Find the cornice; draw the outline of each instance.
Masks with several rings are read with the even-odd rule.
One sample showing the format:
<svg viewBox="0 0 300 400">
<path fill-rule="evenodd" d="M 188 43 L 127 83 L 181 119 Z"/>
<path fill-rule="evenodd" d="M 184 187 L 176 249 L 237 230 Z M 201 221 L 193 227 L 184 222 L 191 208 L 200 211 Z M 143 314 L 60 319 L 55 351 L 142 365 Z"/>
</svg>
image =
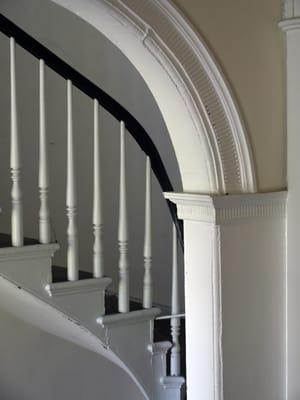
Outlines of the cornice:
<svg viewBox="0 0 300 400">
<path fill-rule="evenodd" d="M 300 29 L 300 17 L 296 17 L 298 18 L 293 18 L 287 19 L 280 21 L 278 25 L 281 29 L 282 31 L 286 32 Z"/>
<path fill-rule="evenodd" d="M 164 193 L 166 198 L 177 205 L 177 211 L 179 219 L 205 222 L 221 225 L 221 224 L 234 223 L 241 220 L 247 220 L 255 218 L 284 218 L 286 214 L 286 206 L 287 192 L 275 192 L 273 193 L 236 195 L 224 196 L 213 196 L 196 194 L 176 193 Z"/>
</svg>

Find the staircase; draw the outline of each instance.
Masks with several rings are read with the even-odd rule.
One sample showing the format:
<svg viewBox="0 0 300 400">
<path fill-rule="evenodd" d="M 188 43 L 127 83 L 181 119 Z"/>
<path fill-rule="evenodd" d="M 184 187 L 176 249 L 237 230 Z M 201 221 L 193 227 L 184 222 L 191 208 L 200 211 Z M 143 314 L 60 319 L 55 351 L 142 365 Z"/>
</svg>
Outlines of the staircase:
<svg viewBox="0 0 300 400">
<path fill-rule="evenodd" d="M 161 310 L 153 306 L 151 222 L 152 218 L 151 175 L 153 171 L 163 191 L 172 191 L 172 186 L 158 152 L 145 130 L 125 109 L 107 94 L 6 18 L 0 14 L 0 31 L 10 38 L 11 127 L 11 235 L 0 234 L 0 290 L 9 309 L 21 318 L 46 331 L 100 354 L 127 372 L 139 388 L 144 399 L 157 400 L 178 400 L 184 398 L 184 347 L 184 332 L 181 328 L 181 317 L 179 303 L 177 245 L 183 243 L 182 228 L 177 218 L 175 207 L 168 203 L 173 224 L 172 309 L 171 316 L 159 317 Z M 39 60 L 39 112 L 40 116 L 39 143 L 39 190 L 40 200 L 38 240 L 24 238 L 21 147 L 18 123 L 16 72 L 17 64 L 15 51 L 16 43 Z M 45 101 L 45 69 L 46 65 L 66 80 L 67 102 L 67 150 L 66 213 L 68 221 L 67 238 L 67 267 L 52 266 L 55 252 L 59 249 L 59 243 L 53 243 L 49 198 L 49 169 L 47 153 L 46 110 Z M 77 211 L 76 164 L 75 160 L 72 97 L 73 87 L 76 87 L 93 100 L 94 122 L 93 175 L 93 273 L 80 271 L 79 258 Z M 118 245 L 119 249 L 119 269 L 118 294 L 108 293 L 111 278 L 105 276 L 103 252 L 103 221 L 99 123 L 99 109 L 100 105 L 120 121 L 120 165 Z M 129 288 L 128 231 L 125 136 L 128 132 L 132 135 L 145 153 L 146 164 L 145 183 L 145 211 L 143 303 L 131 301 Z"/>
</svg>

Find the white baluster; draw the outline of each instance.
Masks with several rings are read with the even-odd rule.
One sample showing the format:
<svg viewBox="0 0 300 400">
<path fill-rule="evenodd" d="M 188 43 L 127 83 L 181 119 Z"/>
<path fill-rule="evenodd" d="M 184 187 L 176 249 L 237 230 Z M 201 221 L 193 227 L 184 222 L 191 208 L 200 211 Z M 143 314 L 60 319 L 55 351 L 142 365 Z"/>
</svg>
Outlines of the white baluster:
<svg viewBox="0 0 300 400">
<path fill-rule="evenodd" d="M 93 258 L 93 269 L 95 278 L 99 278 L 104 276 L 103 251 L 102 235 L 103 231 L 102 201 L 101 196 L 101 178 L 100 155 L 100 149 L 99 126 L 99 103 L 97 99 L 94 99 L 94 188 L 93 211 L 93 231 L 94 235 Z"/>
<path fill-rule="evenodd" d="M 16 80 L 15 46 L 15 42 L 14 38 L 10 38 L 10 73 L 11 95 L 11 136 L 10 159 L 11 177 L 12 181 L 11 198 L 11 203 L 12 207 L 11 216 L 12 244 L 14 246 L 21 246 L 24 244 L 23 229 L 23 204 L 21 182 L 22 165 L 21 160 L 21 147 L 18 126 L 17 103 Z"/>
<path fill-rule="evenodd" d="M 78 245 L 77 214 L 77 195 L 76 190 L 75 167 L 75 152 L 74 147 L 73 126 L 72 103 L 72 83 L 69 79 L 67 82 L 67 178 L 66 201 L 66 205 L 68 221 L 67 236 L 68 247 L 67 252 L 67 257 L 68 279 L 70 281 L 78 280 L 79 270 L 79 254 Z"/>
<path fill-rule="evenodd" d="M 119 300 L 118 298 L 119 306 L 119 312 L 124 313 L 129 312 L 129 285 L 128 262 L 127 254 L 128 238 L 127 207 L 126 190 L 126 186 L 125 143 L 125 125 L 123 120 L 120 125 L 120 188 L 119 211 L 119 226 L 118 230 L 119 256 Z"/>
<path fill-rule="evenodd" d="M 50 212 L 48 202 L 49 179 L 48 164 L 47 139 L 46 132 L 45 102 L 45 65 L 44 60 L 40 60 L 39 67 L 39 187 L 40 199 L 39 222 L 39 241 L 43 244 L 47 244 L 51 241 L 50 218 Z"/>
<path fill-rule="evenodd" d="M 180 313 L 179 291 L 178 268 L 178 264 L 177 233 L 175 225 L 173 223 L 173 246 L 172 269 L 172 307 L 171 311 L 172 315 L 176 315 Z M 170 367 L 171 371 L 171 376 L 180 376 L 180 345 L 179 341 L 180 331 L 180 318 L 171 318 L 171 333 L 172 339 L 171 360 Z"/>
<path fill-rule="evenodd" d="M 143 307 L 147 309 L 152 307 L 152 275 L 151 271 L 152 259 L 152 243 L 151 214 L 151 164 L 149 156 L 146 159 L 146 180 L 145 203 L 145 223 L 144 246 L 144 274 L 143 297 Z"/>
</svg>

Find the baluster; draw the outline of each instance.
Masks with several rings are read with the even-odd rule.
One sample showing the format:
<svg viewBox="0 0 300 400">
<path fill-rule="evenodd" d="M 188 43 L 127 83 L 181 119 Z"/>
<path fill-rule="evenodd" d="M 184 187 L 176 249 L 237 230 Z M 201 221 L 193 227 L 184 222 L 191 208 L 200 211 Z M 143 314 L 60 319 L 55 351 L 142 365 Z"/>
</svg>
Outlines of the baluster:
<svg viewBox="0 0 300 400">
<path fill-rule="evenodd" d="M 173 226 L 173 246 L 172 269 L 172 307 L 171 311 L 172 315 L 177 315 L 180 311 L 179 292 L 178 269 L 178 260 L 177 237 L 177 233 L 176 228 L 174 223 Z M 179 341 L 180 331 L 180 318 L 171 318 L 171 334 L 172 340 L 171 359 L 170 368 L 171 376 L 180 376 L 180 345 Z"/>
<path fill-rule="evenodd" d="M 126 189 L 125 152 L 125 125 L 123 120 L 120 125 L 120 188 L 119 211 L 119 225 L 118 232 L 119 254 L 119 297 L 118 301 L 119 305 L 119 312 L 124 313 L 129 312 L 129 285 L 128 262 L 127 254 L 128 238 L 127 209 Z"/>
<path fill-rule="evenodd" d="M 48 202 L 49 179 L 48 164 L 47 139 L 46 130 L 45 105 L 45 65 L 44 60 L 41 59 L 39 65 L 39 113 L 39 187 L 40 199 L 39 222 L 39 241 L 43 244 L 47 244 L 51 242 L 50 217 L 50 212 Z"/>
<path fill-rule="evenodd" d="M 73 126 L 72 103 L 72 82 L 67 79 L 67 177 L 66 200 L 66 205 L 68 221 L 67 236 L 68 247 L 67 252 L 67 257 L 68 279 L 70 281 L 78 280 L 79 268 L 78 232 L 77 227 L 77 195 L 76 190 L 75 167 L 75 160 Z"/>
<path fill-rule="evenodd" d="M 151 271 L 152 257 L 152 243 L 151 214 L 151 164 L 150 159 L 147 155 L 146 162 L 146 180 L 145 203 L 145 223 L 144 246 L 144 274 L 143 297 L 143 307 L 147 309 L 152 307 L 152 275 Z"/>
<path fill-rule="evenodd" d="M 104 276 L 103 251 L 102 235 L 103 231 L 102 203 L 101 194 L 101 178 L 100 155 L 100 149 L 99 126 L 99 103 L 97 99 L 94 99 L 94 188 L 93 211 L 93 229 L 94 235 L 93 258 L 93 269 L 95 278 L 99 278 Z"/>
<path fill-rule="evenodd" d="M 21 246 L 24 244 L 23 229 L 23 205 L 21 181 L 22 170 L 21 155 L 21 147 L 18 126 L 17 103 L 16 81 L 15 44 L 15 39 L 11 37 L 10 40 L 10 73 L 11 95 L 11 137 L 10 158 L 11 178 L 12 182 L 11 197 L 11 204 L 12 208 L 11 215 L 12 245 L 15 246 Z"/>
</svg>

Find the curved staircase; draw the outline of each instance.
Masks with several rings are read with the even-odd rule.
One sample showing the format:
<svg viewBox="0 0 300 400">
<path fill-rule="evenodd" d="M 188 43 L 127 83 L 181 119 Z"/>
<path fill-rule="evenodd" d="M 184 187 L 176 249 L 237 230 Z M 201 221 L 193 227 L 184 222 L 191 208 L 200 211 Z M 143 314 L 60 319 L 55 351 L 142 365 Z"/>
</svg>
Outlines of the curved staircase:
<svg viewBox="0 0 300 400">
<path fill-rule="evenodd" d="M 138 122 L 119 104 L 86 78 L 76 71 L 2 15 L 0 15 L 0 31 L 10 38 L 11 96 L 11 166 L 12 188 L 11 196 L 12 210 L 12 235 L 0 235 L 0 302 L 12 313 L 41 329 L 100 354 L 127 372 L 139 388 L 144 399 L 157 400 L 184 399 L 184 379 L 181 372 L 184 368 L 184 351 L 180 353 L 180 343 L 183 339 L 183 332 L 180 328 L 177 251 L 177 242 L 182 243 L 182 227 L 176 216 L 176 208 L 168 203 L 174 224 L 173 241 L 172 314 L 166 319 L 156 320 L 161 311 L 153 305 L 151 266 L 152 255 L 151 238 L 151 167 L 164 191 L 172 191 L 172 186 L 158 152 L 150 138 Z M 40 145 L 39 178 L 40 206 L 39 219 L 40 235 L 39 240 L 25 239 L 23 233 L 23 213 L 21 152 L 18 127 L 17 96 L 15 72 L 16 66 L 15 50 L 16 42 L 40 61 Z M 67 240 L 67 268 L 52 265 L 53 257 L 60 244 L 52 243 L 50 221 L 47 146 L 45 123 L 44 81 L 45 65 L 51 68 L 67 81 L 68 125 L 66 208 L 68 221 Z M 94 189 L 93 222 L 94 243 L 93 256 L 93 273 L 80 271 L 78 254 L 76 178 L 74 155 L 74 142 L 72 124 L 72 89 L 73 85 L 94 100 Z M 103 252 L 98 109 L 100 105 L 120 121 L 120 191 L 119 214 L 119 290 L 117 295 L 107 292 L 112 280 L 104 275 Z M 146 193 L 145 218 L 143 304 L 131 301 L 129 290 L 129 269 L 127 255 L 127 225 L 125 155 L 125 128 L 134 137 L 146 155 Z M 169 319 L 172 325 L 169 331 Z"/>
</svg>

